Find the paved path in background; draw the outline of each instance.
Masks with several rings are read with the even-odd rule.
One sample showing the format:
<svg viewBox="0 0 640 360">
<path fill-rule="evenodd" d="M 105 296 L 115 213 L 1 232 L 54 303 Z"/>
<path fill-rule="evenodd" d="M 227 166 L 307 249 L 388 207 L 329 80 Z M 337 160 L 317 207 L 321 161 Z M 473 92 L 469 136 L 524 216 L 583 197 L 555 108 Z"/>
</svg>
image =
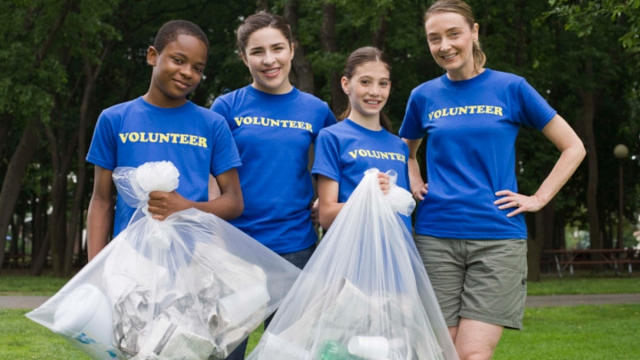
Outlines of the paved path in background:
<svg viewBox="0 0 640 360">
<path fill-rule="evenodd" d="M 570 306 L 581 305 L 623 304 L 632 303 L 640 303 L 640 294 L 604 294 L 600 295 L 563 295 L 541 296 L 529 296 L 526 301 L 526 307 Z M 6 308 L 13 309 L 33 309 L 39 306 L 46 301 L 49 297 L 45 296 L 0 296 L 0 309 Z"/>
<path fill-rule="evenodd" d="M 640 303 L 640 294 L 599 294 L 595 295 L 562 295 L 540 296 L 528 296 L 526 302 L 526 307 L 537 307 L 560 306 L 591 305 L 617 304 Z"/>
</svg>

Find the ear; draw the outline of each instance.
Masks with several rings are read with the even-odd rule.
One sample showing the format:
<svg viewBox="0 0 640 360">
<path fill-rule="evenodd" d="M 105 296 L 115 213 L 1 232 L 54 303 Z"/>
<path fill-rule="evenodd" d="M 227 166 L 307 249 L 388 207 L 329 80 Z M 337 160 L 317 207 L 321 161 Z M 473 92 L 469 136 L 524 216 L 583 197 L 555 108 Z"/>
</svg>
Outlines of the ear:
<svg viewBox="0 0 640 360">
<path fill-rule="evenodd" d="M 152 66 L 155 66 L 157 62 L 157 59 L 159 54 L 155 47 L 151 46 L 150 46 L 147 51 L 147 63 Z"/>
<path fill-rule="evenodd" d="M 295 43 L 291 43 L 290 45 L 291 51 L 291 61 L 294 57 L 295 53 Z"/>
<path fill-rule="evenodd" d="M 350 95 L 349 82 L 349 81 L 346 77 L 342 77 L 341 80 L 341 85 L 343 90 L 346 95 Z"/>
<path fill-rule="evenodd" d="M 473 40 L 476 41 L 478 41 L 479 35 L 479 24 L 477 23 L 475 23 L 472 29 Z"/>
<path fill-rule="evenodd" d="M 242 60 L 245 65 L 245 66 L 249 67 L 248 61 L 246 57 L 246 55 L 243 51 L 242 53 L 241 51 L 240 56 Z"/>
</svg>

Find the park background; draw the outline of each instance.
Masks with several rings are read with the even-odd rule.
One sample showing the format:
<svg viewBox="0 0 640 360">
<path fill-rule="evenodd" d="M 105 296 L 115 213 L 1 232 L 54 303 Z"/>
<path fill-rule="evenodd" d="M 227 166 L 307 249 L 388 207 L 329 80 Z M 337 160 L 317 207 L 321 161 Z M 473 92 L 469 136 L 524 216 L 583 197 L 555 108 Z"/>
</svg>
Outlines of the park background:
<svg viewBox="0 0 640 360">
<path fill-rule="evenodd" d="M 338 83 L 347 54 L 360 46 L 375 45 L 388 53 L 392 67 L 393 92 L 385 110 L 397 131 L 411 90 L 422 82 L 444 74 L 431 58 L 424 33 L 422 16 L 432 0 L 241 0 L 227 1 L 193 0 L 186 1 L 154 0 L 4 0 L 0 4 L 0 174 L 2 181 L 0 196 L 0 271 L 17 266 L 37 276 L 50 269 L 55 277 L 67 277 L 87 262 L 83 239 L 86 211 L 92 191 L 93 166 L 84 161 L 98 115 L 107 107 L 142 96 L 148 89 L 151 69 L 146 63 L 146 51 L 159 27 L 169 19 L 187 19 L 201 25 L 210 39 L 211 49 L 203 81 L 190 98 L 195 104 L 209 107 L 215 97 L 246 85 L 252 81 L 235 48 L 235 30 L 245 17 L 263 8 L 285 16 L 291 23 L 297 43 L 291 78 L 296 86 L 325 100 L 336 114 L 342 111 L 347 101 Z M 488 57 L 487 67 L 524 76 L 573 127 L 586 145 L 587 158 L 554 200 L 538 213 L 526 215 L 529 231 L 529 281 L 539 281 L 542 250 L 580 247 L 595 249 L 638 246 L 636 238 L 640 194 L 640 0 L 469 0 L 480 26 L 480 40 Z M 517 142 L 517 171 L 521 194 L 533 194 L 554 165 L 559 153 L 540 132 L 523 128 Z M 618 160 L 612 152 L 617 144 L 626 144 L 630 154 Z M 623 209 L 619 215 L 619 195 L 623 191 Z"/>
<path fill-rule="evenodd" d="M 151 71 L 144 58 L 158 28 L 169 19 L 188 19 L 200 25 L 210 38 L 211 48 L 204 79 L 190 100 L 207 108 L 215 97 L 250 83 L 249 73 L 236 54 L 234 31 L 245 17 L 263 8 L 285 16 L 291 22 L 298 43 L 291 76 L 294 84 L 326 101 L 339 114 L 347 101 L 337 83 L 347 55 L 359 46 L 374 45 L 386 51 L 391 61 L 393 84 L 392 95 L 385 110 L 398 130 L 411 89 L 423 82 L 443 74 L 430 56 L 423 29 L 422 15 L 433 0 L 183 0 L 4 0 L 0 2 L 0 275 L 0 297 L 23 300 L 22 296 L 51 296 L 86 263 L 86 250 L 82 241 L 87 207 L 92 191 L 93 167 L 84 160 L 98 115 L 105 108 L 143 95 L 148 88 Z M 587 147 L 587 158 L 555 199 L 540 212 L 526 215 L 529 228 L 529 295 L 574 294 L 572 307 L 526 308 L 524 331 L 506 331 L 496 353 L 495 359 L 636 359 L 640 357 L 639 324 L 640 304 L 585 305 L 579 301 L 593 294 L 640 294 L 637 264 L 632 274 L 621 273 L 617 278 L 608 266 L 578 269 L 576 276 L 559 278 L 541 251 L 548 249 L 636 247 L 640 194 L 640 0 L 469 0 L 480 26 L 480 40 L 488 57 L 487 67 L 524 76 L 573 127 Z M 80 354 L 56 335 L 23 317 L 28 305 L 0 309 L 0 359 L 58 359 L 81 358 Z M 554 164 L 559 152 L 537 131 L 523 128 L 517 142 L 517 170 L 521 193 L 532 195 Z M 618 160 L 612 152 L 618 143 L 627 145 L 630 154 Z M 252 335 L 251 348 L 260 336 L 260 329 Z M 623 196 L 622 215 L 618 214 L 620 192 Z M 619 173 L 624 174 L 621 187 Z"/>
</svg>

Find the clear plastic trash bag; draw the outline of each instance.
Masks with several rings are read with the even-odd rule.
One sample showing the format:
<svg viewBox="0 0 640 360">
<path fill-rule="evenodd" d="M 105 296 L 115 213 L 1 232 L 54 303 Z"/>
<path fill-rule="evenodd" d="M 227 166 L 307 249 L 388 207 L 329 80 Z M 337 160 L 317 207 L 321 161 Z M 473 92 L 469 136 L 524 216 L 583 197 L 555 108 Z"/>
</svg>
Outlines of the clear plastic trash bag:
<svg viewBox="0 0 640 360">
<path fill-rule="evenodd" d="M 363 359 L 398 360 L 458 359 L 455 349 L 426 272 L 411 235 L 396 212 L 410 213 L 415 204 L 410 193 L 394 184 L 387 197 L 381 192 L 376 169 L 369 169 L 342 209 L 292 288 L 257 346 L 247 359 L 252 360 L 359 360 Z"/>
<path fill-rule="evenodd" d="M 299 269 L 236 228 L 214 215 L 193 209 L 178 212 L 161 221 L 151 218 L 147 210 L 148 193 L 153 190 L 171 191 L 178 187 L 178 172 L 171 162 L 153 162 L 134 168 L 116 168 L 113 175 L 118 191 L 130 205 L 138 208 L 127 228 L 120 234 L 55 295 L 40 307 L 29 313 L 27 317 L 59 334 L 94 359 L 223 359 L 278 307 L 299 274 Z"/>
</svg>

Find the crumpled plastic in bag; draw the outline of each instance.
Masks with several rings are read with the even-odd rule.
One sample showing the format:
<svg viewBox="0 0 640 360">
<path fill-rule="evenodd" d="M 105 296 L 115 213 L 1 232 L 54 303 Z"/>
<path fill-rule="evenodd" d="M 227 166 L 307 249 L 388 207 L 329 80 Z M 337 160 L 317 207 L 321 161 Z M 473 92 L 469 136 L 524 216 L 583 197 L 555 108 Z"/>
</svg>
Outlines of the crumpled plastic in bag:
<svg viewBox="0 0 640 360">
<path fill-rule="evenodd" d="M 426 272 L 411 236 L 397 213 L 410 214 L 415 203 L 409 192 L 392 184 L 389 193 L 385 196 L 380 189 L 376 169 L 369 169 L 342 209 L 292 288 L 258 345 L 249 356 L 248 360 L 362 360 L 366 359 L 389 360 L 458 360 L 454 346 Z"/>
<path fill-rule="evenodd" d="M 55 295 L 40 307 L 27 314 L 29 318 L 61 335 L 93 359 L 223 359 L 278 307 L 300 272 L 297 268 L 250 237 L 218 217 L 195 209 L 190 209 L 173 214 L 163 221 L 154 220 L 147 211 L 148 193 L 153 190 L 172 191 L 178 187 L 178 170 L 169 162 L 151 162 L 136 168 L 115 168 L 113 177 L 119 192 L 129 205 L 138 207 L 128 226 Z"/>
</svg>

